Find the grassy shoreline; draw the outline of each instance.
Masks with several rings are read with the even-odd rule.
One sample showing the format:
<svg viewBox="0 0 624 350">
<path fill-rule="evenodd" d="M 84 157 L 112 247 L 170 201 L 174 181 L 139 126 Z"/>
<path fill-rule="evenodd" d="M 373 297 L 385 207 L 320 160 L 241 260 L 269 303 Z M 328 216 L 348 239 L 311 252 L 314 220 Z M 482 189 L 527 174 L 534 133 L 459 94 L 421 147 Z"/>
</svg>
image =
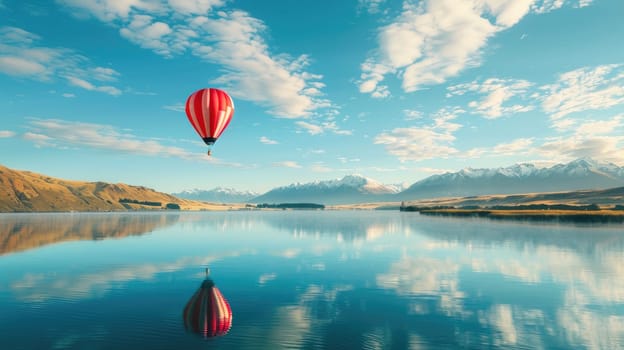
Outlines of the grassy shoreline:
<svg viewBox="0 0 624 350">
<path fill-rule="evenodd" d="M 618 210 L 505 210 L 483 209 L 428 209 L 419 211 L 422 215 L 443 216 L 468 217 L 479 217 L 503 220 L 508 219 L 517 220 L 556 221 L 590 223 L 624 223 L 624 211 Z"/>
</svg>

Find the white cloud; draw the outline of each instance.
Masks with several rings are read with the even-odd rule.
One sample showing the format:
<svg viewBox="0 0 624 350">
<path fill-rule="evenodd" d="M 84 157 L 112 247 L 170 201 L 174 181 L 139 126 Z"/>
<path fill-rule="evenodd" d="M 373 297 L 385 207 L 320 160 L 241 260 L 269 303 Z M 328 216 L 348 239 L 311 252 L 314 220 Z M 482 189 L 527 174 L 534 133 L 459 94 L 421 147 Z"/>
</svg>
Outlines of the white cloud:
<svg viewBox="0 0 624 350">
<path fill-rule="evenodd" d="M 31 61 L 27 59 L 22 57 L 8 56 L 2 56 L 0 59 L 0 72 L 10 75 L 17 76 L 39 76 L 46 73 L 46 67 L 41 64 L 37 62 Z"/>
<path fill-rule="evenodd" d="M 452 172 L 455 170 L 449 169 L 432 168 L 428 167 L 421 167 L 417 170 L 430 174 L 440 174 Z"/>
<path fill-rule="evenodd" d="M 310 134 L 312 135 L 316 135 L 322 133 L 323 133 L 323 128 L 320 126 L 306 122 L 303 121 L 299 121 L 295 123 L 295 124 L 304 129 Z"/>
<path fill-rule="evenodd" d="M 283 161 L 281 162 L 277 162 L 273 163 L 273 166 L 277 167 L 296 168 L 301 168 L 301 165 L 294 161 Z"/>
<path fill-rule="evenodd" d="M 560 136 L 548 137 L 544 139 L 530 138 L 520 138 L 507 142 L 498 144 L 492 147 L 481 147 L 473 148 L 463 152 L 458 152 L 456 156 L 469 158 L 528 155 L 535 155 L 547 160 L 553 160 L 557 163 L 570 161 L 580 158 L 586 157 L 598 160 L 613 162 L 619 164 L 624 164 L 624 135 L 624 115 L 618 115 L 606 120 L 589 120 L 581 122 L 565 119 L 561 119 L 573 123 L 565 129 L 573 131 Z"/>
<path fill-rule="evenodd" d="M 375 98 L 380 99 L 386 98 L 390 96 L 390 92 L 388 86 L 384 85 L 377 85 L 372 93 L 371 92 L 371 97 Z"/>
<path fill-rule="evenodd" d="M 7 130 L 0 130 L 0 138 L 9 138 L 15 136 L 15 132 Z"/>
<path fill-rule="evenodd" d="M 121 74 L 116 71 L 110 68 L 100 67 L 97 67 L 90 69 L 90 73 L 89 75 L 95 79 L 101 81 L 116 81 L 120 75 Z"/>
<path fill-rule="evenodd" d="M 508 142 L 498 144 L 490 148 L 484 147 L 473 148 L 461 154 L 462 157 L 471 158 L 476 158 L 486 156 L 515 156 L 527 154 L 533 152 L 532 146 L 534 142 L 534 138 L 521 138 Z"/>
<path fill-rule="evenodd" d="M 316 162 L 310 166 L 310 169 L 314 172 L 319 172 L 323 173 L 330 172 L 334 171 L 334 169 L 327 167 L 324 163 L 320 162 Z"/>
<path fill-rule="evenodd" d="M 508 143 L 503 143 L 496 145 L 493 149 L 493 153 L 497 155 L 516 155 L 521 152 L 526 152 L 533 143 L 533 139 L 529 138 L 520 138 Z"/>
<path fill-rule="evenodd" d="M 190 160 L 199 160 L 208 161 L 216 164 L 235 167 L 243 167 L 239 164 L 224 162 L 214 157 L 207 157 L 201 152 L 190 152 L 179 147 L 168 146 L 152 139 L 142 139 L 130 133 L 121 131 L 110 125 L 97 124 L 53 119 L 32 119 L 29 124 L 32 131 L 24 133 L 24 139 L 31 141 L 38 147 L 52 147 L 66 149 L 66 148 L 85 147 L 147 156 L 174 157 Z"/>
<path fill-rule="evenodd" d="M 574 113 L 590 110 L 603 110 L 624 103 L 624 64 L 619 64 L 597 66 L 593 68 L 583 68 L 567 72 L 561 75 L 556 83 L 541 87 L 544 91 L 542 104 L 543 110 L 550 114 L 552 122 Z"/>
<path fill-rule="evenodd" d="M 496 26 L 480 16 L 481 12 L 472 1 L 459 2 L 450 0 L 427 0 L 417 5 L 406 2 L 402 13 L 390 24 L 380 29 L 378 36 L 379 47 L 376 53 L 362 64 L 362 73 L 360 83 L 360 91 L 364 93 L 379 93 L 387 88 L 379 84 L 388 74 L 398 74 L 402 77 L 404 90 L 408 92 L 414 91 L 426 85 L 443 83 L 447 77 L 457 75 L 465 66 L 478 64 L 478 51 L 485 43 L 488 37 L 496 32 Z"/>
<path fill-rule="evenodd" d="M 169 110 L 177 112 L 184 112 L 185 110 L 185 105 L 183 104 L 177 104 L 173 105 L 169 105 L 163 106 L 163 108 Z"/>
<path fill-rule="evenodd" d="M 86 80 L 71 76 L 68 76 L 67 79 L 71 85 L 79 87 L 91 91 L 97 91 L 106 93 L 112 95 L 116 96 L 122 94 L 121 90 L 118 89 L 112 86 L 98 86 L 94 85 Z"/>
<path fill-rule="evenodd" d="M 267 46 L 261 35 L 265 30 L 264 24 L 258 20 L 241 11 L 234 11 L 216 19 L 208 19 L 201 27 L 212 35 L 214 42 L 208 46 L 209 50 L 200 54 L 203 58 L 223 65 L 228 71 L 215 81 L 230 86 L 234 96 L 272 107 L 270 112 L 280 117 L 289 118 L 297 118 L 309 115 L 311 111 L 324 107 L 329 107 L 329 102 L 318 98 L 318 88 L 310 89 L 322 76 L 308 73 L 304 70 L 309 63 L 309 58 L 303 55 L 293 59 L 283 56 L 271 57 Z M 207 46 L 195 46 L 195 52 L 199 52 Z"/>
<path fill-rule="evenodd" d="M 159 54 L 168 57 L 172 56 L 169 46 L 164 37 L 172 32 L 172 29 L 165 23 L 157 21 L 153 21 L 153 17 L 146 15 L 134 15 L 127 27 L 119 29 L 122 36 L 144 48 L 153 50 Z"/>
<path fill-rule="evenodd" d="M 69 83 L 75 86 L 83 88 L 89 90 L 94 90 L 95 86 L 89 82 L 85 81 L 85 80 L 74 77 L 66 77 L 69 82 Z"/>
<path fill-rule="evenodd" d="M 223 0 L 167 0 L 174 11 L 185 14 L 197 14 L 202 15 L 206 14 L 214 7 L 219 7 L 223 5 L 225 1 Z"/>
<path fill-rule="evenodd" d="M 582 136 L 578 135 L 570 137 L 556 137 L 548 139 L 540 146 L 536 150 L 537 153 L 549 159 L 557 159 L 560 161 L 569 161 L 580 158 L 587 157 L 599 160 L 609 161 L 618 164 L 624 164 L 624 153 L 622 150 L 624 146 L 624 136 Z"/>
<path fill-rule="evenodd" d="M 279 142 L 270 139 L 264 136 L 260 137 L 260 142 L 264 144 L 275 145 L 273 144 L 278 144 Z"/>
<path fill-rule="evenodd" d="M 63 66 L 61 56 L 66 55 L 68 51 L 64 49 L 55 49 L 33 46 L 34 42 L 40 40 L 39 36 L 31 33 L 19 28 L 6 26 L 0 28 L 0 51 L 2 54 L 0 57 L 0 72 L 15 76 L 22 76 L 37 80 L 45 80 L 49 79 L 53 72 Z"/>
<path fill-rule="evenodd" d="M 380 12 L 380 5 L 381 5 L 387 0 L 358 0 L 358 8 L 362 8 L 366 9 L 366 11 L 372 14 Z"/>
<path fill-rule="evenodd" d="M 75 94 L 71 93 L 63 93 L 62 96 L 66 98 L 74 98 L 75 96 Z"/>
<path fill-rule="evenodd" d="M 578 0 L 578 7 L 580 8 L 585 7 L 590 5 L 594 0 Z"/>
<path fill-rule="evenodd" d="M 617 130 L 624 126 L 624 115 L 618 115 L 608 120 L 589 120 L 577 126 L 575 134 L 579 136 L 590 137 L 596 135 L 605 135 L 614 133 L 619 135 L 623 134 Z"/>
<path fill-rule="evenodd" d="M 576 7 L 584 7 L 590 5 L 594 0 L 541 0 L 543 1 L 538 1 L 532 5 L 532 11 L 539 13 L 544 13 L 552 11 L 560 8 L 567 4 Z"/>
<path fill-rule="evenodd" d="M 326 130 L 338 135 L 352 135 L 352 131 L 350 130 L 346 130 L 340 129 L 334 121 L 325 121 L 327 122 L 322 122 L 322 127 Z"/>
<path fill-rule="evenodd" d="M 542 145 L 535 148 L 534 152 L 549 159 L 556 159 L 560 161 L 568 161 L 580 158 L 587 157 L 599 160 L 608 161 L 620 164 L 624 164 L 624 152 L 621 151 L 624 147 L 624 115 L 620 114 L 604 120 L 588 120 L 580 121 L 569 119 L 562 119 L 554 122 L 565 121 L 571 122 L 564 128 L 559 129 L 573 131 L 564 135 L 547 138 Z"/>
<path fill-rule="evenodd" d="M 341 163 L 343 164 L 350 163 L 359 162 L 362 160 L 358 158 L 357 158 L 337 157 L 336 159 Z"/>
<path fill-rule="evenodd" d="M 36 144 L 41 145 L 39 146 L 44 145 L 48 146 L 49 145 L 46 141 L 53 139 L 50 137 L 42 134 L 30 132 L 26 132 L 25 134 L 24 132 L 23 138 L 30 141 L 34 141 Z"/>
<path fill-rule="evenodd" d="M 318 109 L 330 106 L 330 102 L 322 97 L 321 88 L 325 86 L 320 80 L 322 76 L 305 71 L 310 61 L 306 55 L 295 57 L 271 53 L 263 37 L 266 27 L 263 22 L 242 11 L 214 11 L 226 2 L 221 0 L 200 0 L 188 1 L 178 0 L 160 1 L 138 0 L 60 0 L 79 13 L 88 13 L 103 21 L 118 27 L 122 36 L 144 48 L 152 50 L 158 54 L 169 57 L 189 51 L 201 59 L 221 66 L 223 74 L 211 83 L 225 86 L 234 97 L 252 101 L 269 108 L 269 112 L 278 117 L 287 118 L 298 118 L 308 116 Z"/>
<path fill-rule="evenodd" d="M 406 120 L 412 120 L 419 119 L 423 117 L 423 113 L 417 110 L 405 109 L 403 111 Z"/>
<path fill-rule="evenodd" d="M 551 123 L 551 127 L 556 130 L 559 131 L 564 131 L 569 130 L 573 128 L 577 121 L 573 119 L 569 118 L 562 118 L 564 119 L 552 120 Z"/>
<path fill-rule="evenodd" d="M 85 146 L 98 149 L 104 149 L 137 154 L 185 157 L 190 158 L 191 154 L 181 148 L 164 146 L 153 140 L 142 140 L 131 134 L 121 132 L 112 126 L 107 125 L 68 121 L 55 119 L 47 119 L 45 120 L 35 119 L 30 121 L 30 125 L 35 132 L 30 133 L 29 139 L 37 142 L 44 139 L 47 145 L 53 144 L 57 146 L 64 146 L 68 147 Z"/>
<path fill-rule="evenodd" d="M 455 154 L 459 151 L 450 145 L 456 138 L 448 133 L 435 131 L 435 129 L 427 128 L 397 128 L 388 133 L 382 133 L 375 138 L 375 144 L 383 144 L 389 153 L 396 156 L 402 161 L 412 160 L 415 161 L 437 158 L 446 158 Z"/>
<path fill-rule="evenodd" d="M 125 89 L 125 92 L 130 93 L 135 95 L 150 96 L 154 96 L 158 95 L 157 93 L 148 91 L 142 91 L 134 89 L 130 87 L 129 87 Z"/>
<path fill-rule="evenodd" d="M 5 26 L 0 28 L 0 36 L 2 39 L 2 44 L 24 45 L 28 45 L 32 44 L 40 39 L 40 37 L 34 34 L 19 28 L 9 26 Z"/>
<path fill-rule="evenodd" d="M 358 82 L 361 93 L 386 94 L 387 87 L 379 84 L 391 73 L 401 79 L 403 91 L 411 92 L 427 86 L 445 82 L 448 78 L 456 76 L 464 69 L 481 65 L 481 52 L 489 39 L 497 33 L 513 26 L 531 11 L 538 12 L 546 12 L 562 6 L 564 1 L 557 7 L 558 2 L 547 0 L 468 0 L 464 1 L 448 0 L 426 0 L 418 2 L 405 0 L 401 14 L 389 24 L 379 29 L 378 36 L 378 48 L 364 62 L 361 66 L 362 73 Z"/>
<path fill-rule="evenodd" d="M 391 154 L 399 158 L 400 161 L 417 161 L 436 158 L 446 158 L 460 152 L 452 146 L 453 141 L 457 138 L 452 134 L 463 126 L 452 122 L 458 115 L 466 112 L 460 109 L 442 109 L 433 115 L 433 124 L 421 127 L 397 128 L 389 132 L 385 132 L 378 135 L 373 143 L 385 145 L 386 150 Z"/>
<path fill-rule="evenodd" d="M 53 48 L 38 46 L 34 44 L 40 40 L 39 36 L 16 27 L 1 27 L 0 32 L 0 57 L 0 72 L 9 75 L 23 77 L 35 80 L 48 81 L 61 77 L 66 78 L 71 84 L 88 90 L 102 92 L 113 95 L 121 95 L 121 90 L 112 86 L 97 86 L 86 79 L 92 79 L 102 81 L 115 81 L 120 74 L 111 68 L 97 67 L 89 67 L 90 61 L 85 57 L 69 49 L 63 48 Z"/>
<path fill-rule="evenodd" d="M 477 101 L 472 101 L 467 105 L 475 111 L 473 113 L 481 115 L 487 119 L 495 119 L 503 116 L 520 112 L 526 112 L 531 110 L 535 107 L 528 105 L 523 105 L 517 104 L 509 106 L 502 106 L 507 102 L 514 97 L 519 95 L 524 96 L 532 85 L 530 82 L 523 80 L 502 79 L 490 78 L 481 83 L 474 81 L 470 83 L 451 86 L 447 88 L 449 92 L 446 96 L 461 95 L 466 95 L 470 92 L 486 96 Z"/>
<path fill-rule="evenodd" d="M 152 0 L 56 0 L 60 3 L 71 7 L 78 12 L 75 14 L 82 16 L 87 15 L 91 15 L 105 22 L 121 19 L 127 19 L 132 11 L 160 11 L 162 4 L 157 0 L 156 1 Z"/>
<path fill-rule="evenodd" d="M 295 124 L 301 128 L 306 130 L 309 134 L 313 135 L 317 135 L 326 132 L 331 132 L 335 134 L 342 135 L 351 135 L 353 131 L 340 129 L 337 125 L 335 121 L 332 121 L 330 117 L 329 120 L 321 123 L 320 125 L 307 122 L 303 121 L 297 121 Z"/>
</svg>

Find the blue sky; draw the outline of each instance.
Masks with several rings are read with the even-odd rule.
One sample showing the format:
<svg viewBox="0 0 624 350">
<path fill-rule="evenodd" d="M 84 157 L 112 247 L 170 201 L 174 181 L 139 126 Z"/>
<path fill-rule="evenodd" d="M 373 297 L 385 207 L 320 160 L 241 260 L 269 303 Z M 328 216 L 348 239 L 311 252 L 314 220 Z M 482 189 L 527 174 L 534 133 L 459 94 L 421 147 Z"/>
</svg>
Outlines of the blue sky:
<svg viewBox="0 0 624 350">
<path fill-rule="evenodd" d="M 76 180 L 118 182 L 145 186 L 169 193 L 192 188 L 231 187 L 262 192 L 280 185 L 361 174 L 385 183 L 411 183 L 436 173 L 470 167 L 499 167 L 527 161 L 545 166 L 587 156 L 624 166 L 624 2 L 619 0 L 434 0 L 412 1 L 370 0 L 231 1 L 223 0 L 56 0 L 38 1 L 0 0 L 0 165 Z M 205 146 L 188 122 L 182 106 L 190 93 L 204 86 L 221 88 L 232 94 L 236 108 L 232 122 L 215 145 L 212 158 L 205 156 Z"/>
</svg>

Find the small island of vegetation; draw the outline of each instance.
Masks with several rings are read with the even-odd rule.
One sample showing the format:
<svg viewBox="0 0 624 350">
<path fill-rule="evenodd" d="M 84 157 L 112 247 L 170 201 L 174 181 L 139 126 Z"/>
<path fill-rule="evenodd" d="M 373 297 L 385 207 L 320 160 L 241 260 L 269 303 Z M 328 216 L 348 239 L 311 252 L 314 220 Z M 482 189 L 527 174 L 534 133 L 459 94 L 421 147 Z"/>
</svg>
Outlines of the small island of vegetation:
<svg viewBox="0 0 624 350">
<path fill-rule="evenodd" d="M 152 201 L 141 201 L 134 199 L 122 198 L 118 201 L 127 208 L 125 209 L 133 209 L 129 206 L 126 205 L 130 203 L 144 206 L 161 208 L 173 210 L 179 210 L 181 209 L 179 204 L 175 203 L 167 203 L 163 208 L 162 202 Z"/>
<path fill-rule="evenodd" d="M 624 205 L 618 205 L 606 207 L 602 207 L 596 204 L 582 205 L 556 204 L 531 204 L 529 205 L 496 205 L 488 207 L 474 206 L 410 206 L 402 205 L 399 211 L 412 212 L 418 212 L 424 215 L 451 216 L 464 217 L 483 217 L 493 219 L 509 219 L 524 220 L 555 221 L 587 223 L 624 223 Z"/>
<path fill-rule="evenodd" d="M 312 209 L 316 210 L 321 209 L 325 209 L 325 205 L 321 204 L 311 203 L 285 203 L 273 204 L 264 203 L 260 204 L 256 204 L 256 208 L 261 208 L 284 209 Z"/>
</svg>

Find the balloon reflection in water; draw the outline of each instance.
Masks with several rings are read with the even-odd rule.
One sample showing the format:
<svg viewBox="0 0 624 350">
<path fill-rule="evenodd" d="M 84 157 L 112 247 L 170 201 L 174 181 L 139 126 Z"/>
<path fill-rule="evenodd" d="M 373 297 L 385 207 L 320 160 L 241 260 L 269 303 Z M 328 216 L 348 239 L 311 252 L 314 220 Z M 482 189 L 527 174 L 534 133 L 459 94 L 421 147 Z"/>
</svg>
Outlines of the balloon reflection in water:
<svg viewBox="0 0 624 350">
<path fill-rule="evenodd" d="M 202 283 L 200 287 L 190 299 L 187 303 L 184 309 L 183 316 L 185 328 L 189 331 L 199 334 L 205 338 L 225 335 L 230 330 L 232 322 L 232 312 L 229 304 L 210 278 L 206 278 Z"/>
</svg>

